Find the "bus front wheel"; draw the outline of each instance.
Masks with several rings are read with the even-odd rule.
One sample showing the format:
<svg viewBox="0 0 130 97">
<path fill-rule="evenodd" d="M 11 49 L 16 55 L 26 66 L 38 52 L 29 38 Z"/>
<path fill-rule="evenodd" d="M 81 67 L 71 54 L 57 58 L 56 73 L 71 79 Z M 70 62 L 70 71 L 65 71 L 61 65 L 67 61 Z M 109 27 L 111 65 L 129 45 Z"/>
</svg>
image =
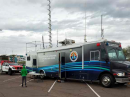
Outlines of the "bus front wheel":
<svg viewBox="0 0 130 97">
<path fill-rule="evenodd" d="M 100 83 L 102 86 L 107 88 L 112 87 L 115 83 L 113 76 L 109 74 L 103 74 L 100 78 Z"/>
</svg>

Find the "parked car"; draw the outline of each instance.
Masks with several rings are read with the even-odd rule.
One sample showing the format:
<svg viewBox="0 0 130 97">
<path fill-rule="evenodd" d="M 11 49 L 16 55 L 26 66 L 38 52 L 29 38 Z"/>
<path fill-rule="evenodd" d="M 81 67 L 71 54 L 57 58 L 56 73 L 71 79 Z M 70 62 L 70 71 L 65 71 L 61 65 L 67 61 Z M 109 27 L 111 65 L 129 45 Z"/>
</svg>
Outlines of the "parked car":
<svg viewBox="0 0 130 97">
<path fill-rule="evenodd" d="M 18 73 L 22 71 L 20 70 L 24 67 L 20 65 L 19 65 L 16 63 L 9 63 L 5 62 L 5 64 L 4 62 L 2 66 L 1 64 L 1 72 L 5 72 L 10 75 L 14 74 L 12 73 Z"/>
</svg>

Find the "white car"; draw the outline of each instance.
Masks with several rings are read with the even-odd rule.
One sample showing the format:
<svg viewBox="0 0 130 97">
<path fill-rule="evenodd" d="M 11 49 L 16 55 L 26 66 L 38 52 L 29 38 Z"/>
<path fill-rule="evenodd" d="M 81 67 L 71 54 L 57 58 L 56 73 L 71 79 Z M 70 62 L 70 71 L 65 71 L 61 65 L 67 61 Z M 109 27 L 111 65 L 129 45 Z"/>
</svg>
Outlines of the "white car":
<svg viewBox="0 0 130 97">
<path fill-rule="evenodd" d="M 1 72 L 5 72 L 9 74 L 10 75 L 14 74 L 12 73 L 17 73 L 21 72 L 21 71 L 23 67 L 24 66 L 19 65 L 16 63 L 3 63 L 3 65 L 1 67 Z"/>
</svg>

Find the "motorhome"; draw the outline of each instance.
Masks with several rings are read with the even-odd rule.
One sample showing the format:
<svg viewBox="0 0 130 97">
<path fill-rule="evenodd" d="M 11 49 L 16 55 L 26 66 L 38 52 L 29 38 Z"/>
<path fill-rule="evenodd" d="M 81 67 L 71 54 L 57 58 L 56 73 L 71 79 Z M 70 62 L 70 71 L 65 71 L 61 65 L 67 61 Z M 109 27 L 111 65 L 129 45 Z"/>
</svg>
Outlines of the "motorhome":
<svg viewBox="0 0 130 97">
<path fill-rule="evenodd" d="M 30 71 L 35 71 L 38 73 L 43 73 L 47 76 L 52 77 L 56 77 L 62 79 L 68 79 L 81 80 L 92 81 L 99 80 L 102 86 L 106 87 L 110 87 L 114 85 L 116 83 L 125 83 L 129 82 L 130 72 L 130 62 L 126 61 L 126 59 L 124 55 L 122 50 L 121 43 L 113 41 L 104 40 L 100 40 L 98 41 L 91 42 L 87 42 L 80 44 L 73 44 L 65 46 L 58 47 L 56 48 L 52 48 L 40 50 L 36 52 L 31 52 L 27 53 L 26 64 L 26 68 Z"/>
</svg>

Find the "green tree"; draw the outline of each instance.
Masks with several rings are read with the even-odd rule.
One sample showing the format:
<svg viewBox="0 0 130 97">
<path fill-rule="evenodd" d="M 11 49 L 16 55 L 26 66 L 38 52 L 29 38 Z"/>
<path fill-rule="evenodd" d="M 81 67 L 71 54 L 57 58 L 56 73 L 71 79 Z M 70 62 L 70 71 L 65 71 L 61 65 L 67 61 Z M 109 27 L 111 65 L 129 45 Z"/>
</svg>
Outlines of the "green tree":
<svg viewBox="0 0 130 97">
<path fill-rule="evenodd" d="M 126 58 L 128 54 L 127 52 L 127 49 L 125 48 L 123 48 L 123 51 Z"/>
<path fill-rule="evenodd" d="M 130 46 L 129 46 L 125 48 L 123 48 L 123 50 L 124 54 L 129 61 L 130 61 Z"/>
</svg>

